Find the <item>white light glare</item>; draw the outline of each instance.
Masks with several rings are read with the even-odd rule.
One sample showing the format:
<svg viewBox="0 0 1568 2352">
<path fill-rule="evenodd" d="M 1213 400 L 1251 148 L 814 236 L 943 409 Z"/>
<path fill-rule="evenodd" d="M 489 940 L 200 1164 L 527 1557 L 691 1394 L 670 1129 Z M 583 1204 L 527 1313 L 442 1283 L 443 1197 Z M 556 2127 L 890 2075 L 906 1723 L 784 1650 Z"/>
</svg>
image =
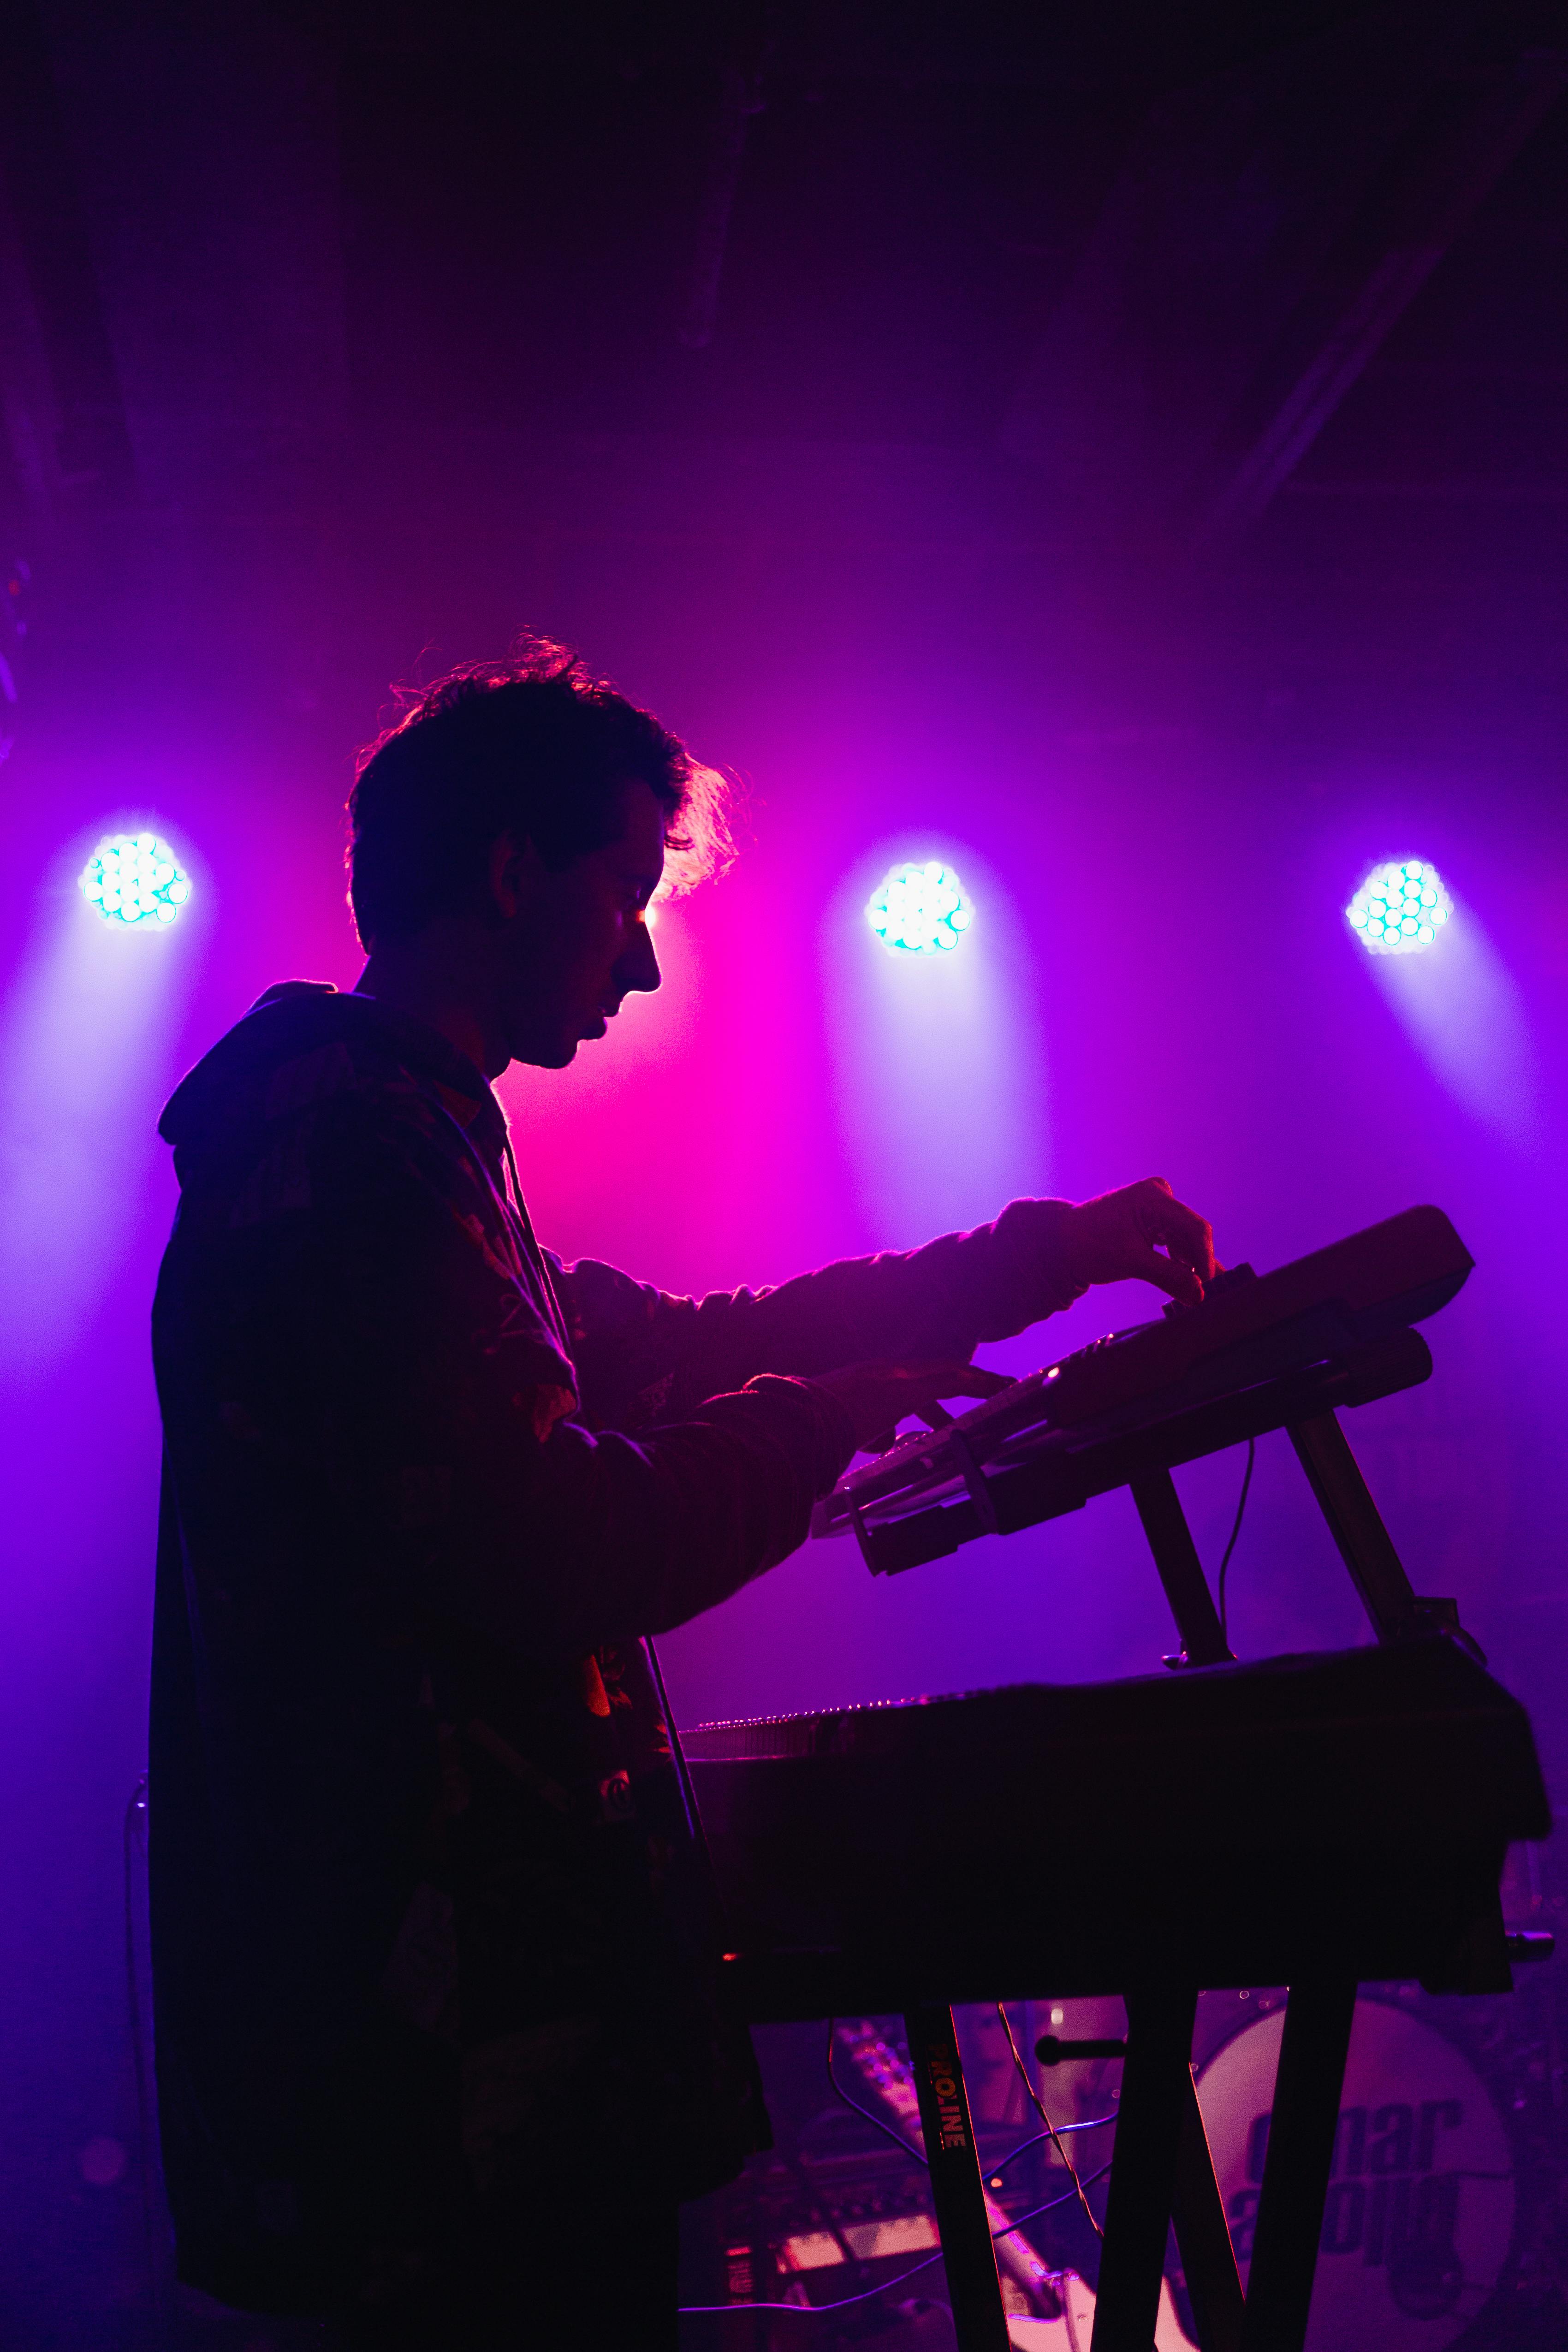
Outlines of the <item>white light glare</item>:
<svg viewBox="0 0 1568 2352">
<path fill-rule="evenodd" d="M 99 845 L 79 879 L 83 895 L 105 920 L 128 929 L 158 929 L 172 926 L 191 894 L 191 884 L 168 845 L 151 833 L 109 837 Z"/>
<path fill-rule="evenodd" d="M 872 929 L 892 953 L 930 955 L 954 950 L 973 921 L 973 911 L 952 870 L 935 859 L 897 866 L 886 877 L 868 905 L 867 917 Z"/>
<path fill-rule="evenodd" d="M 1348 921 L 1371 954 L 1418 954 L 1430 947 L 1453 912 L 1453 901 L 1432 864 L 1413 859 L 1384 863 L 1368 875 L 1345 911 Z"/>
</svg>

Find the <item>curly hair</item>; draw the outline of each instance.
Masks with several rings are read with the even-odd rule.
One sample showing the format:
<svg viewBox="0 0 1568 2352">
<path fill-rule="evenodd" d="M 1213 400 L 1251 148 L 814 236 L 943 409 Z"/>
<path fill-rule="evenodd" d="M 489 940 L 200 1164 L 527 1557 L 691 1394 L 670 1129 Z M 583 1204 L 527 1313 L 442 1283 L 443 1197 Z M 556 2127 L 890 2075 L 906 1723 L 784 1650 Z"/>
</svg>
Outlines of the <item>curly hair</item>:
<svg viewBox="0 0 1568 2352">
<path fill-rule="evenodd" d="M 546 638 L 525 634 L 504 661 L 462 665 L 426 688 L 405 693 L 403 715 L 360 752 L 350 803 L 349 898 L 363 946 L 413 937 L 434 918 L 463 904 L 482 875 L 489 848 L 503 832 L 528 839 L 554 870 L 616 838 L 622 826 L 621 796 L 627 782 L 644 781 L 666 811 L 666 895 L 723 869 L 733 855 L 727 820 L 728 786 L 720 773 L 699 763 L 677 737 L 587 668 L 574 651 Z"/>
</svg>

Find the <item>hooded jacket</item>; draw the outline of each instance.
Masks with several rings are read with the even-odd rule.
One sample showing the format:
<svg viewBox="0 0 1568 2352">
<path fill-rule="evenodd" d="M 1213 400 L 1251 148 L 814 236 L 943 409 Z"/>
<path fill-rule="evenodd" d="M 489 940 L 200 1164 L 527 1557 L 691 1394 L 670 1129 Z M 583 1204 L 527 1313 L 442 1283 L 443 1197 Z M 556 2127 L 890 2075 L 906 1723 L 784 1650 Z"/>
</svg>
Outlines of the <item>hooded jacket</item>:
<svg viewBox="0 0 1568 2352">
<path fill-rule="evenodd" d="M 183 2278 L 254 2309 L 314 2311 L 439 2271 L 479 2210 L 586 2194 L 608 2175 L 652 2198 L 697 2195 L 731 2177 L 766 2132 L 746 2042 L 721 2023 L 713 1991 L 720 1936 L 644 1641 L 720 1601 L 795 1549 L 854 1446 L 844 1410 L 811 1376 L 852 1360 L 964 1357 L 1074 1297 L 1061 1202 L 1014 1202 L 993 1225 L 906 1254 L 844 1263 L 767 1291 L 678 1299 L 593 1262 L 567 1268 L 538 1248 L 510 1172 L 504 1114 L 480 1073 L 439 1034 L 365 998 L 294 982 L 269 992 L 183 1082 L 163 1117 L 183 1192 L 154 1305 L 154 1355 L 166 1442 L 153 1661 L 150 1831 L 157 2074 L 163 2155 Z"/>
</svg>

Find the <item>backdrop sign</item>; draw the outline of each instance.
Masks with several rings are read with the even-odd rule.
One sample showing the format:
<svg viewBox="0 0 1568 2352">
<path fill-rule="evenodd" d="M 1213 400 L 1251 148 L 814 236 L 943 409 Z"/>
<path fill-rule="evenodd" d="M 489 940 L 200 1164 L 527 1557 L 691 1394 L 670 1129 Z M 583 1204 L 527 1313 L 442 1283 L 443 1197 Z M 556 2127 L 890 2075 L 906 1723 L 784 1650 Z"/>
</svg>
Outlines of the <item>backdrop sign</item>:
<svg viewBox="0 0 1568 2352">
<path fill-rule="evenodd" d="M 1424 2021 L 1386 2002 L 1362 2000 L 1356 2008 L 1308 2336 L 1308 2352 L 1440 2352 L 1473 2321 L 1500 2280 L 1512 2238 L 1516 2196 L 1509 2139 L 1482 2079 L 1461 2052 Z M 1247 2271 L 1284 2019 L 1282 2009 L 1250 2024 L 1223 2046 L 1199 2073 L 1200 2101 L 1244 2280 Z"/>
</svg>

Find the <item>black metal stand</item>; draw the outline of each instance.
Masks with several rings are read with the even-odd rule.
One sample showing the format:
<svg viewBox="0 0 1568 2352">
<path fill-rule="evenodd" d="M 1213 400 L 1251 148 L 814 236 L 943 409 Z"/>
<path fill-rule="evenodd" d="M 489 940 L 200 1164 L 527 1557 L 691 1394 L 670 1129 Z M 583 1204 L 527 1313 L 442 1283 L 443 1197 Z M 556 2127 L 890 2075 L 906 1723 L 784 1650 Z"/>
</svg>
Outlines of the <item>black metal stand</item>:
<svg viewBox="0 0 1568 2352">
<path fill-rule="evenodd" d="M 1246 2298 L 1194 2085 L 1190 2061 L 1196 1990 L 1147 1985 L 1127 1990 L 1129 2027 L 1093 2336 L 1093 2352 L 1150 2352 L 1158 2316 L 1168 2229 L 1173 2221 L 1203 2352 L 1303 2352 L 1356 1987 L 1340 1982 L 1295 1986 L 1290 1992 Z M 951 2010 L 931 2006 L 906 2015 L 960 2352 L 1005 2352 L 1008 2337 Z M 1380 1643 L 1400 1642 L 1451 1617 L 1451 1605 L 1416 1597 L 1332 1409 L 1287 1423 L 1289 1433 Z M 1232 1658 L 1168 1465 L 1143 1463 L 1128 1480 L 1190 1666 L 1219 1665 Z"/>
<path fill-rule="evenodd" d="M 1158 2313 L 1168 2223 L 1173 2221 L 1203 2352 L 1303 2352 L 1356 1992 L 1352 1982 L 1300 1985 L 1290 1990 L 1245 2300 L 1197 2100 L 1189 2060 L 1196 1994 L 1161 1988 L 1129 1991 L 1127 2050 L 1091 2352 L 1149 2352 Z"/>
<path fill-rule="evenodd" d="M 1194 1666 L 1218 1664 L 1233 1658 L 1169 1469 L 1160 1467 L 1131 1481 L 1131 1490 L 1182 1640 L 1184 1662 Z"/>
<path fill-rule="evenodd" d="M 1196 2003 L 1196 1990 L 1149 1989 L 1127 1992 L 1128 2036 L 1094 2323 L 1091 2352 L 1149 2352 L 1153 2342 L 1186 2104 L 1191 2092 L 1190 2057 Z"/>
<path fill-rule="evenodd" d="M 1255 2231 L 1242 2342 L 1244 2352 L 1301 2352 L 1305 2340 L 1356 1994 L 1354 1983 L 1294 1985 L 1289 1993 Z"/>
<path fill-rule="evenodd" d="M 1417 1599 L 1369 1491 L 1335 1412 L 1331 1412 L 1289 1424 L 1288 1433 L 1379 1641 L 1395 1640 L 1415 1631 Z"/>
<path fill-rule="evenodd" d="M 1460 1628 L 1454 1601 L 1415 1595 L 1334 1411 L 1288 1423 L 1288 1433 L 1376 1635 L 1382 1643 L 1405 1639 L 1440 1625 L 1456 1633 L 1479 1659 L 1479 1648 Z"/>
<path fill-rule="evenodd" d="M 1173 2221 L 1203 2352 L 1303 2352 L 1356 1989 L 1348 1982 L 1302 1983 L 1291 1989 L 1245 2299 L 1190 2068 L 1196 1990 L 1148 1984 L 1127 1990 L 1128 2033 L 1093 2336 L 1093 2352 L 1150 2352 L 1159 2309 L 1168 2230 Z M 1255 1409 L 1259 1426 L 1286 1426 L 1379 1642 L 1399 1643 L 1443 1622 L 1458 1633 L 1453 1605 L 1415 1595 L 1335 1414 L 1318 1395 L 1315 1410 L 1273 1418 L 1245 1398 L 1203 1409 L 1187 1436 L 1155 1431 L 1110 1444 L 1096 1484 L 1129 1483 L 1183 1643 L 1183 1665 L 1216 1666 L 1232 1659 L 1168 1465 L 1251 1433 L 1244 1416 Z M 934 2007 L 908 2012 L 906 2020 L 960 2352 L 1003 2352 L 1009 2341 L 950 2010 Z M 1414 1335 L 1402 1333 L 1381 1350 L 1393 1360 L 1409 1352 Z M 994 1526 L 994 1491 L 976 1472 Z M 1240 1412 L 1244 1419 L 1221 1432 L 1220 1416 Z M 1038 2054 L 1059 2054 L 1049 2036 Z M 1193 1443 L 1201 1418 L 1206 1442 Z"/>
<path fill-rule="evenodd" d="M 1349 1979 L 1298 1982 L 1290 1991 L 1245 2298 L 1194 2087 L 1191 2057 L 1196 1988 L 1148 1982 L 1127 1987 L 1128 2032 L 1091 2352 L 1150 2352 L 1158 2319 L 1168 2231 L 1173 2221 L 1203 2352 L 1303 2352 L 1357 1987 Z M 1279 1427 L 1286 1428 L 1380 1643 L 1394 1644 L 1444 1628 L 1479 1657 L 1459 1627 L 1454 1603 L 1416 1596 L 1341 1427 L 1335 1411 L 1424 1380 L 1431 1360 L 1419 1335 L 1404 1328 L 1317 1362 L 1259 1378 L 1142 1427 L 1051 1448 L 990 1473 L 967 1452 L 959 1458 L 968 1497 L 899 1510 L 875 1527 L 853 1500 L 849 1515 L 872 1572 L 891 1573 L 945 1554 L 983 1532 L 1009 1532 L 1082 1505 L 1089 1496 L 1129 1484 L 1177 1626 L 1186 1667 L 1222 1667 L 1233 1659 L 1171 1475 L 1172 1467 Z M 905 2014 L 960 2352 L 1006 2352 L 1008 2334 L 951 2010 L 929 2005 Z M 1506 1989 L 1508 1955 L 1500 1915 L 1472 1921 L 1468 1943 L 1445 1959 L 1444 1990 Z M 1044 2037 L 1037 2052 L 1044 2063 L 1089 2049 Z"/>
<path fill-rule="evenodd" d="M 1416 1596 L 1335 1412 L 1331 1408 L 1284 1424 L 1378 1641 L 1387 1643 L 1406 1640 L 1440 1624 L 1458 1635 L 1476 1655 L 1480 1653 L 1459 1627 L 1453 1601 Z M 1181 1663 L 1196 1666 L 1223 1663 L 1232 1656 L 1168 1467 L 1141 1468 L 1128 1482 L 1184 1646 Z"/>
<path fill-rule="evenodd" d="M 1245 2305 L 1239 2274 L 1190 2065 L 1178 2151 L 1173 2210 L 1175 2235 L 1203 2352 L 1242 2352 Z"/>
<path fill-rule="evenodd" d="M 1129 1991 L 1127 2054 L 1108 2209 L 1092 2352 L 1149 2352 L 1158 2307 L 1167 2224 L 1173 2218 L 1204 2352 L 1302 2352 L 1357 1988 L 1338 1982 L 1294 1986 L 1290 1993 L 1245 2301 L 1194 2086 L 1189 2058 L 1196 1994 L 1171 1990 Z M 1405 1640 L 1451 1610 L 1416 1597 L 1332 1409 L 1288 1424 L 1289 1435 L 1380 1643 Z M 1155 1467 L 1129 1482 L 1190 1665 L 1218 1664 L 1231 1656 L 1169 1469 Z"/>
<path fill-rule="evenodd" d="M 944 2005 L 925 2005 L 905 2012 L 905 2030 L 917 2090 L 933 2200 L 959 2352 L 1009 2352 L 1009 2337 L 952 2010 Z"/>
</svg>

